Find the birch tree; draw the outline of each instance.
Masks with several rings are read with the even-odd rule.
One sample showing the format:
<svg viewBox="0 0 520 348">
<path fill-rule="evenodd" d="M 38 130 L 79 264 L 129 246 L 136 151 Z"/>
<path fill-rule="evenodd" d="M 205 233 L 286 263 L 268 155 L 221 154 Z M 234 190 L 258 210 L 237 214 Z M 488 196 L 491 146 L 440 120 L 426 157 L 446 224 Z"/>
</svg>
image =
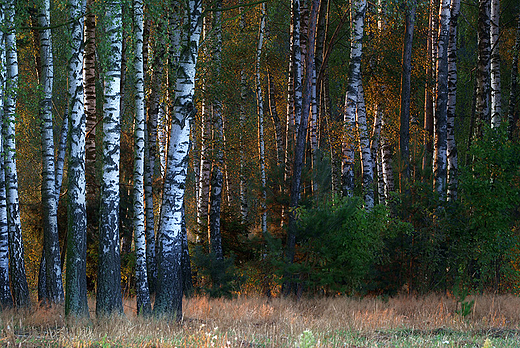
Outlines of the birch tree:
<svg viewBox="0 0 520 348">
<path fill-rule="evenodd" d="M 440 15 L 439 13 L 440 23 L 438 38 L 436 66 L 436 92 L 434 121 L 435 139 L 434 144 L 435 148 L 434 157 L 434 187 L 441 200 L 445 199 L 446 193 L 447 171 L 447 115 L 448 85 L 447 81 L 448 75 L 448 60 L 447 56 L 449 35 L 450 15 L 450 0 L 441 0 Z"/>
<path fill-rule="evenodd" d="M 5 175 L 4 156 L 0 156 L 0 304 L 2 308 L 12 307 L 13 303 L 9 281 L 9 264 L 8 227 L 7 204 L 5 185 Z M 6 82 L 5 37 L 4 31 L 0 29 L 0 151 L 3 151 L 3 137 L 1 134 L 3 128 L 4 114 L 4 102 Z M 5 24 L 5 12 L 4 3 L 0 1 L 0 28 L 3 28 Z"/>
<path fill-rule="evenodd" d="M 104 21 L 106 36 L 106 44 L 109 50 L 104 58 L 106 66 L 104 73 L 103 140 L 103 162 L 101 196 L 100 213 L 99 240 L 98 273 L 96 299 L 96 315 L 109 315 L 113 313 L 122 313 L 123 309 L 121 289 L 121 276 L 119 230 L 119 207 L 120 203 L 119 178 L 121 117 L 120 108 L 120 100 L 122 44 L 122 9 L 120 1 L 115 0 L 107 3 Z"/>
<path fill-rule="evenodd" d="M 364 19 L 366 8 L 366 0 L 353 0 L 351 3 L 351 8 L 352 28 L 350 46 L 351 46 L 349 66 L 348 70 L 349 74 L 346 94 L 345 99 L 345 109 L 343 117 L 344 125 L 344 132 L 342 144 L 342 190 L 343 196 L 352 196 L 354 188 L 354 141 L 355 119 L 358 91 L 361 79 L 361 68 L 362 42 L 364 27 Z"/>
<path fill-rule="evenodd" d="M 447 194 L 448 200 L 457 200 L 457 183 L 458 160 L 457 149 L 455 139 L 455 127 L 457 83 L 457 24 L 460 8 L 460 0 L 452 0 L 451 6 L 450 33 L 447 58 L 448 62 L 448 89 L 447 112 L 447 176 Z"/>
<path fill-rule="evenodd" d="M 154 207 L 154 197 L 153 182 L 156 177 L 157 141 L 158 119 L 162 110 L 161 103 L 161 83 L 163 78 L 166 49 L 164 40 L 160 37 L 156 37 L 153 49 L 153 60 L 151 64 L 152 74 L 148 96 L 147 120 L 145 126 L 145 156 L 144 179 L 145 208 L 146 222 L 145 228 L 146 234 L 146 251 L 147 273 L 149 289 L 151 295 L 155 293 L 157 275 L 156 252 L 156 241 Z M 155 29 L 157 36 L 162 36 L 164 32 L 164 26 L 160 20 Z"/>
<path fill-rule="evenodd" d="M 185 18 L 185 32 L 180 51 L 180 55 L 175 92 L 174 113 L 171 117 L 171 126 L 167 165 L 164 180 L 163 197 L 161 209 L 161 218 L 158 242 L 159 246 L 157 292 L 154 309 L 154 313 L 159 316 L 164 315 L 173 316 L 180 320 L 182 316 L 182 285 L 181 276 L 182 242 L 183 205 L 188 162 L 190 125 L 195 113 L 193 97 L 195 84 L 195 75 L 198 49 L 202 20 L 202 4 L 200 0 L 189 0 Z"/>
<path fill-rule="evenodd" d="M 359 91 L 357 103 L 356 117 L 357 129 L 359 134 L 360 146 L 360 151 L 362 167 L 363 194 L 365 203 L 365 208 L 368 212 L 373 208 L 374 204 L 373 179 L 373 163 L 367 127 L 366 114 L 366 108 L 362 83 L 360 83 L 358 87 Z"/>
<path fill-rule="evenodd" d="M 70 138 L 69 143 L 70 149 L 68 171 L 68 218 L 69 224 L 67 240 L 67 262 L 65 304 L 65 314 L 80 317 L 89 315 L 87 299 L 86 268 L 86 230 L 87 226 L 86 209 L 85 152 L 86 120 L 84 110 L 84 99 L 82 69 L 83 59 L 83 16 L 85 12 L 85 4 L 83 0 L 69 0 L 70 10 L 71 54 L 69 62 L 68 90 L 70 123 Z"/>
<path fill-rule="evenodd" d="M 221 230 L 221 220 L 220 220 L 222 201 L 224 158 L 223 150 L 224 140 L 223 127 L 222 104 L 220 98 L 221 86 L 220 75 L 222 60 L 221 56 L 222 44 L 222 14 L 221 10 L 222 4 L 221 0 L 215 2 L 215 10 L 213 21 L 212 30 L 214 34 L 212 58 L 214 65 L 212 69 L 214 71 L 212 84 L 213 90 L 211 94 L 213 134 L 213 145 L 214 159 L 211 171 L 211 189 L 209 219 L 209 236 L 210 252 L 214 254 L 217 260 L 222 260 L 223 256 Z"/>
<path fill-rule="evenodd" d="M 261 9 L 261 14 L 260 21 L 258 42 L 256 54 L 256 89 L 257 99 L 258 121 L 258 136 L 259 158 L 260 171 L 261 191 L 261 200 L 260 204 L 261 214 L 261 231 L 264 236 L 267 232 L 267 214 L 266 207 L 267 193 L 266 188 L 267 184 L 266 180 L 265 161 L 264 123 L 264 104 L 261 85 L 261 77 L 260 64 L 265 30 L 266 22 L 266 6 L 263 2 Z"/>
<path fill-rule="evenodd" d="M 16 110 L 18 83 L 18 59 L 16 41 L 15 16 L 15 0 L 10 0 L 5 2 L 5 19 L 6 27 L 11 29 L 5 35 L 6 59 L 6 87 L 4 110 L 4 122 L 2 132 L 4 139 L 3 147 L 7 198 L 8 225 L 9 231 L 8 237 L 9 249 L 9 271 L 12 293 L 15 306 L 20 307 L 26 307 L 30 305 L 30 301 L 28 285 L 25 272 L 24 249 L 21 227 L 16 158 L 15 126 L 16 122 Z"/>
<path fill-rule="evenodd" d="M 410 148 L 409 150 L 410 136 L 409 132 L 410 124 L 411 82 L 412 60 L 412 49 L 415 21 L 416 8 L 417 2 L 414 0 L 406 5 L 405 26 L 405 34 L 403 46 L 402 61 L 401 88 L 400 113 L 400 135 L 399 139 L 401 160 L 401 181 L 400 179 L 401 192 L 408 192 L 408 188 L 410 177 Z"/>
<path fill-rule="evenodd" d="M 311 88 L 314 66 L 315 39 L 317 20 L 317 16 L 320 0 L 312 0 L 310 15 L 308 48 L 305 61 L 306 63 L 305 71 L 307 72 L 303 85 L 301 107 L 301 120 L 298 124 L 294 153 L 294 159 L 291 182 L 289 209 L 289 216 L 286 251 L 286 261 L 288 265 L 294 263 L 296 240 L 296 209 L 299 205 L 301 184 L 305 150 L 305 146 L 309 117 L 311 98 Z M 287 278 L 282 289 L 285 295 L 287 295 L 294 290 L 294 283 Z M 299 95 L 295 94 L 295 101 Z"/>
<path fill-rule="evenodd" d="M 42 185 L 41 190 L 42 196 L 44 243 L 43 247 L 45 256 L 42 260 L 45 266 L 46 292 L 46 299 L 52 303 L 60 303 L 64 301 L 64 295 L 60 259 L 60 252 L 57 215 L 59 192 L 56 192 L 56 178 L 54 150 L 52 103 L 54 71 L 50 22 L 50 0 L 44 0 L 40 6 L 38 17 L 39 27 L 45 28 L 40 33 L 41 75 L 40 84 L 43 88 L 43 95 L 40 101 L 40 110 L 42 142 Z"/>
<path fill-rule="evenodd" d="M 491 96 L 491 128 L 498 128 L 501 123 L 501 84 L 500 61 L 500 46 L 499 42 L 500 34 L 499 26 L 500 12 L 500 0 L 491 0 L 490 13 L 490 44 L 491 48 L 490 65 L 490 70 L 491 74 L 490 78 Z"/>
<path fill-rule="evenodd" d="M 85 164 L 87 199 L 89 205 L 98 206 L 95 202 L 97 189 L 96 174 L 96 127 L 97 123 L 96 102 L 96 16 L 93 8 L 94 4 L 94 0 L 87 0 L 87 12 L 84 21 L 84 63 L 83 72 L 84 94 L 84 106 L 86 118 Z M 93 216 L 88 216 L 89 226 L 97 222 L 93 220 Z"/>
<path fill-rule="evenodd" d="M 476 78 L 477 83 L 476 104 L 477 134 L 479 133 L 480 125 L 483 124 L 489 124 L 490 120 L 490 104 L 489 100 L 490 88 L 490 65 L 490 56 L 491 52 L 490 41 L 490 32 L 491 28 L 490 23 L 490 8 L 491 0 L 479 0 L 479 10 L 477 30 L 478 44 L 478 52 Z"/>
<path fill-rule="evenodd" d="M 149 289 L 148 284 L 146 254 L 145 217 L 144 204 L 144 177 L 145 119 L 144 67 L 143 56 L 143 35 L 144 23 L 143 4 L 142 0 L 133 0 L 133 7 L 135 44 L 135 57 L 134 65 L 136 77 L 135 82 L 135 88 L 136 92 L 135 99 L 134 143 L 135 152 L 134 163 L 133 220 L 136 260 L 136 291 L 137 311 L 141 314 L 147 314 L 151 312 L 151 306 Z"/>
</svg>

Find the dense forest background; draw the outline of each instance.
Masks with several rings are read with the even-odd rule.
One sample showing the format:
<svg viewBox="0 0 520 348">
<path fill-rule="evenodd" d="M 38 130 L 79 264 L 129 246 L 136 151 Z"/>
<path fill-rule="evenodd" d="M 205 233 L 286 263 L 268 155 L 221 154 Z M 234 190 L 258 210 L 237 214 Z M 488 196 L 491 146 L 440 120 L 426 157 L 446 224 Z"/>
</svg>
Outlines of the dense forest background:
<svg viewBox="0 0 520 348">
<path fill-rule="evenodd" d="M 11 201 L 3 195 L 9 238 L 9 268 L 22 261 L 28 289 L 39 293 L 40 300 L 65 301 L 63 296 L 48 295 L 50 269 L 59 264 L 64 282 L 73 282 L 67 257 L 84 259 L 85 267 L 73 270 L 87 281 L 77 286 L 106 300 L 100 312 L 118 310 L 119 283 L 124 296 L 157 294 L 154 310 L 179 311 L 178 303 L 160 296 L 172 284 L 183 284 L 175 294 L 202 292 L 215 296 L 249 293 L 310 295 L 424 293 L 432 291 L 469 291 L 518 292 L 520 284 L 520 159 L 517 76 L 520 45 L 520 8 L 516 0 L 391 0 L 374 2 L 322 0 L 237 2 L 233 0 L 153 2 L 88 0 L 86 4 L 74 1 L 2 1 L 1 23 L 3 140 L 7 191 L 13 189 L 8 153 L 15 153 L 21 229 L 13 229 Z M 58 163 L 63 125 L 71 125 L 61 188 L 55 193 L 57 236 L 46 235 L 48 161 Z M 79 85 L 84 92 L 83 133 L 74 134 L 73 62 L 82 51 Z M 85 176 L 83 228 L 74 226 L 73 187 L 78 181 L 77 170 Z M 85 257 L 68 247 L 79 231 L 85 235 Z M 25 305 L 15 290 L 19 275 L 9 272 L 14 304 Z M 49 58 L 54 68 L 51 94 L 45 86 Z M 17 52 L 17 86 L 11 83 L 12 52 Z M 68 299 L 68 312 L 83 314 L 82 303 Z M 167 237 L 171 233 L 175 256 L 168 266 Z M 83 139 L 83 155 L 73 149 L 77 135 Z M 9 141 L 11 124 L 16 126 L 16 148 Z M 23 236 L 22 249 L 15 248 L 13 236 Z M 44 245 L 54 237 L 61 251 Z M 43 139 L 50 128 L 52 147 Z M 22 251 L 23 261 L 11 260 Z M 80 291 L 63 285 L 66 293 Z M 14 95 L 15 112 L 9 109 Z M 84 158 L 79 167 L 73 158 Z"/>
</svg>

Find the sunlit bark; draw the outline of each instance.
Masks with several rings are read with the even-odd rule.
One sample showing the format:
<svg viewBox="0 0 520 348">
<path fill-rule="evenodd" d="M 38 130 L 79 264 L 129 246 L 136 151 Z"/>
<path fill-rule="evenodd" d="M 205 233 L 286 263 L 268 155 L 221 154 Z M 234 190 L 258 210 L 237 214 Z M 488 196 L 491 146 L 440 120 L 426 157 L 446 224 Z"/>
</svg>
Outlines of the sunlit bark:
<svg viewBox="0 0 520 348">
<path fill-rule="evenodd" d="M 350 54 L 348 82 L 345 99 L 344 124 L 344 132 L 342 144 L 342 150 L 343 154 L 342 161 L 342 190 L 343 196 L 352 196 L 354 188 L 354 145 L 355 115 L 357 102 L 358 90 L 361 79 L 361 67 L 362 41 L 364 29 L 364 19 L 366 8 L 366 0 L 352 0 L 351 5 L 352 31 L 350 44 L 351 48 Z"/>
</svg>

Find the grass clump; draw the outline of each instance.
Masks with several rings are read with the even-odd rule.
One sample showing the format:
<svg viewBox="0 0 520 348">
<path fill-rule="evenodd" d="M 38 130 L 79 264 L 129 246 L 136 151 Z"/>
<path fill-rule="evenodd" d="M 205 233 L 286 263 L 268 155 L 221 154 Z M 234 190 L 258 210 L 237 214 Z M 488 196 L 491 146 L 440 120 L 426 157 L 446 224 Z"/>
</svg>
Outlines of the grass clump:
<svg viewBox="0 0 520 348">
<path fill-rule="evenodd" d="M 472 312 L 463 318 L 455 312 L 460 300 L 451 295 L 432 295 L 419 297 L 409 296 L 399 296 L 387 299 L 335 297 L 294 300 L 287 298 L 271 298 L 255 296 L 239 296 L 233 299 L 198 297 L 184 299 L 184 319 L 179 323 L 163 321 L 152 318 L 142 318 L 135 315 L 135 300 L 127 299 L 125 303 L 126 314 L 108 319 L 97 319 L 92 311 L 90 320 L 79 322 L 65 319 L 62 306 L 21 311 L 8 310 L 0 312 L 0 346 L 23 347 L 173 347 L 295 347 L 304 348 L 339 347 L 343 348 L 396 347 L 517 347 L 520 340 L 520 298 L 509 295 L 490 295 L 468 296 L 467 301 L 474 301 Z"/>
</svg>

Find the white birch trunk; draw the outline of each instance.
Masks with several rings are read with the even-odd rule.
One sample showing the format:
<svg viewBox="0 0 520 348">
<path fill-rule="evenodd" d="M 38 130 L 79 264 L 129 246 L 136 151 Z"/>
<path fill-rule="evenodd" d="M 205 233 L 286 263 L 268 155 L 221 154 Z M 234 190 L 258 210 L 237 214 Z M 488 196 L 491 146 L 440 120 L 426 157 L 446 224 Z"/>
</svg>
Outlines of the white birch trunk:
<svg viewBox="0 0 520 348">
<path fill-rule="evenodd" d="M 69 0 L 71 22 L 70 26 L 71 34 L 71 57 L 69 63 L 69 86 L 70 150 L 68 170 L 68 195 L 69 201 L 68 208 L 69 224 L 67 242 L 67 253 L 65 305 L 65 314 L 80 317 L 89 315 L 87 299 L 86 270 L 86 230 L 87 226 L 86 215 L 85 149 L 86 121 L 84 110 L 84 98 L 82 73 L 83 69 L 83 15 L 85 11 L 85 2 L 81 0 Z"/>
<path fill-rule="evenodd" d="M 6 68 L 7 72 L 6 93 L 4 109 L 4 126 L 2 130 L 4 138 L 4 156 L 7 197 L 7 202 L 9 233 L 9 249 L 10 253 L 9 262 L 9 268 L 12 294 L 15 306 L 20 307 L 25 307 L 30 305 L 29 291 L 25 271 L 24 250 L 21 227 L 16 160 L 15 125 L 16 121 L 16 107 L 18 84 L 18 61 L 16 41 L 15 18 L 15 2 L 10 0 L 5 3 L 6 26 L 13 29 L 7 32 L 5 37 L 6 55 Z"/>
<path fill-rule="evenodd" d="M 97 123 L 96 104 L 96 20 L 93 5 L 94 0 L 87 0 L 87 13 L 85 17 L 84 32 L 84 65 L 83 72 L 84 94 L 84 106 L 86 118 L 85 163 L 85 171 L 87 186 L 87 199 L 90 205 L 98 206 L 95 202 L 98 185 L 96 181 L 96 127 Z M 91 217 L 87 217 L 91 223 L 96 223 Z"/>
<path fill-rule="evenodd" d="M 104 74 L 103 135 L 103 160 L 100 214 L 98 271 L 96 301 L 96 314 L 102 316 L 123 312 L 121 288 L 119 225 L 119 207 L 120 199 L 119 180 L 120 146 L 121 114 L 120 109 L 121 93 L 122 25 L 122 11 L 121 2 L 115 0 L 106 4 L 104 22 L 106 34 L 106 44 L 109 49 L 106 59 L 106 70 Z"/>
<path fill-rule="evenodd" d="M 143 44 L 143 35 L 144 23 L 143 4 L 142 0 L 133 0 L 133 6 L 135 45 L 135 60 L 134 64 L 135 72 L 135 112 L 134 135 L 134 148 L 135 154 L 134 158 L 133 207 L 133 221 L 135 245 L 136 269 L 136 296 L 137 310 L 139 314 L 147 314 L 151 312 L 151 307 L 147 271 L 146 248 L 145 220 L 144 197 L 145 125 L 145 104 L 144 79 Z"/>
<path fill-rule="evenodd" d="M 60 252 L 57 215 L 59 193 L 56 186 L 54 148 L 52 104 L 54 71 L 53 62 L 51 29 L 40 30 L 41 78 L 40 84 L 43 88 L 43 97 L 40 102 L 40 109 L 42 140 L 42 197 L 45 259 L 46 299 L 53 303 L 60 303 L 64 301 L 64 295 L 60 259 Z M 39 26 L 45 28 L 50 27 L 50 0 L 44 0 L 41 6 L 38 17 Z"/>
<path fill-rule="evenodd" d="M 497 128 L 500 126 L 502 118 L 501 99 L 501 84 L 500 61 L 500 47 L 499 40 L 500 32 L 499 28 L 500 10 L 500 0 L 491 0 L 490 19 L 490 25 L 491 33 L 490 37 L 491 55 L 490 59 L 491 81 L 491 128 Z"/>
<path fill-rule="evenodd" d="M 265 3 L 263 3 L 261 9 L 259 32 L 259 36 L 256 55 L 256 89 L 257 99 L 258 121 L 258 135 L 259 157 L 260 172 L 261 192 L 260 210 L 261 212 L 261 230 L 264 236 L 267 232 L 267 210 L 266 206 L 267 194 L 266 188 L 267 184 L 266 180 L 265 161 L 264 125 L 264 105 L 261 84 L 261 64 L 260 66 L 266 22 L 266 16 L 267 16 Z"/>
<path fill-rule="evenodd" d="M 4 157 L 0 155 L 0 305 L 4 308 L 12 307 L 13 303 L 9 281 L 9 260 L 8 237 L 8 226 L 7 205 L 5 185 L 5 174 Z M 3 150 L 3 139 L 2 132 L 4 116 L 4 102 L 6 82 L 6 58 L 5 35 L 4 31 L 0 30 L 0 150 Z M 5 26 L 5 12 L 4 3 L 0 2 L 0 26 Z"/>
<path fill-rule="evenodd" d="M 448 59 L 447 57 L 448 49 L 450 18 L 450 8 L 451 0 L 441 0 L 441 4 L 439 16 L 440 22 L 438 38 L 436 68 L 436 92 L 434 116 L 434 128 L 435 132 L 434 141 L 434 187 L 441 200 L 445 200 L 447 185 L 447 115 L 448 85 L 447 81 L 448 75 Z"/>
<path fill-rule="evenodd" d="M 357 129 L 359 134 L 360 146 L 360 154 L 362 166 L 362 176 L 365 205 L 365 210 L 370 211 L 374 206 L 373 175 L 373 161 L 367 127 L 366 114 L 366 109 L 362 84 L 361 82 L 358 87 L 358 97 L 356 114 L 357 118 Z"/>
<path fill-rule="evenodd" d="M 342 192 L 343 196 L 352 196 L 354 188 L 354 143 L 355 117 L 357 102 L 358 90 L 361 78 L 361 68 L 362 42 L 364 27 L 364 19 L 366 7 L 366 0 L 352 0 L 351 5 L 352 28 L 351 41 L 350 43 L 351 47 L 349 67 L 349 75 L 346 96 L 345 95 L 344 128 L 344 133 L 342 143 Z"/>
<path fill-rule="evenodd" d="M 174 113 L 171 117 L 171 126 L 167 165 L 164 182 L 163 197 L 161 209 L 161 218 L 159 235 L 158 282 L 154 311 L 158 315 L 165 315 L 174 316 L 179 320 L 182 316 L 182 287 L 181 274 L 183 206 L 188 161 L 189 147 L 190 124 L 194 116 L 195 111 L 193 100 L 198 47 L 201 29 L 202 15 L 202 4 L 200 0 L 189 0 L 185 23 L 189 30 L 185 35 L 181 49 L 175 92 L 175 102 Z"/>
<path fill-rule="evenodd" d="M 381 115 L 381 120 L 382 134 L 380 139 L 381 143 L 380 155 L 381 161 L 381 171 L 383 183 L 384 183 L 383 194 L 384 199 L 382 201 L 380 198 L 380 203 L 389 204 L 390 193 L 394 191 L 394 180 L 392 160 L 392 154 L 389 141 L 386 136 L 385 127 L 385 115 Z"/>
<path fill-rule="evenodd" d="M 211 119 L 212 113 L 211 106 L 207 98 L 207 80 L 202 82 L 201 120 L 202 132 L 201 132 L 200 155 L 200 170 L 198 186 L 197 219 L 198 237 L 203 239 L 199 242 L 206 243 L 206 237 L 209 233 L 209 204 L 210 192 L 211 172 L 212 166 L 210 154 L 211 140 L 212 133 L 211 126 Z M 207 40 L 210 30 L 208 22 L 209 18 L 203 18 L 203 33 L 202 31 L 203 40 Z M 207 48 L 203 47 L 204 56 L 208 55 Z"/>
<path fill-rule="evenodd" d="M 458 181 L 457 177 L 458 167 L 458 160 L 455 138 L 456 95 L 457 73 L 456 60 L 457 62 L 457 24 L 460 8 L 460 0 L 452 0 L 451 8 L 450 31 L 450 36 L 448 48 L 448 90 L 447 113 L 447 185 L 447 197 L 449 201 L 453 201 L 457 199 L 457 189 Z"/>
</svg>

